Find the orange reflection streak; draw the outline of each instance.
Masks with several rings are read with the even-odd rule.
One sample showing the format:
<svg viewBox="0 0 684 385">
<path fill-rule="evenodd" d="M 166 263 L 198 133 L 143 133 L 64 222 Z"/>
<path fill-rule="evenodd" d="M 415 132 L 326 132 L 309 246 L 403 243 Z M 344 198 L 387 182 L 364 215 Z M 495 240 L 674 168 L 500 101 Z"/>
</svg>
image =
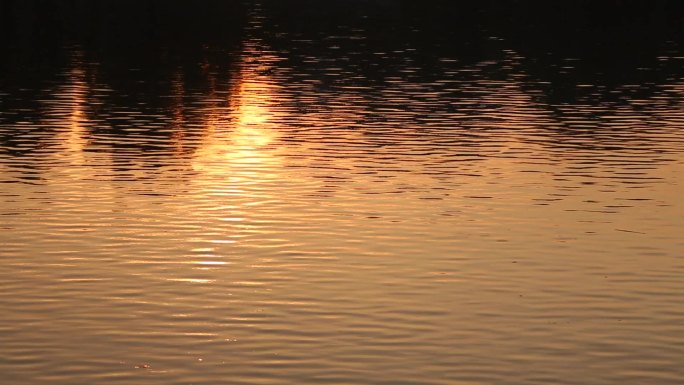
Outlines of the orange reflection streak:
<svg viewBox="0 0 684 385">
<path fill-rule="evenodd" d="M 197 152 L 193 162 L 193 168 L 210 176 L 222 175 L 243 180 L 257 181 L 267 175 L 278 162 L 271 149 L 265 148 L 277 138 L 275 127 L 275 113 L 272 109 L 272 102 L 276 97 L 277 87 L 268 77 L 256 73 L 255 69 L 249 66 L 243 65 L 238 77 L 240 84 L 232 91 L 228 109 L 212 104 L 207 105 L 204 143 Z"/>
<path fill-rule="evenodd" d="M 84 124 L 87 120 L 84 108 L 86 101 L 86 95 L 87 85 L 85 81 L 85 72 L 82 68 L 76 67 L 70 71 L 69 84 L 65 90 L 65 94 L 68 98 L 68 114 L 65 118 L 65 126 L 68 128 L 62 134 L 63 138 L 57 143 L 64 143 L 65 149 L 64 153 L 74 165 L 83 165 L 85 160 L 83 152 L 88 142 L 85 136 L 87 130 Z"/>
<path fill-rule="evenodd" d="M 273 141 L 275 137 L 275 132 L 272 126 L 273 114 L 269 108 L 274 86 L 266 82 L 254 81 L 246 81 L 241 84 L 239 94 L 240 103 L 238 107 L 237 116 L 237 122 L 233 140 L 235 145 L 240 147 L 244 151 L 252 151 L 267 145 Z"/>
<path fill-rule="evenodd" d="M 69 69 L 65 76 L 65 81 L 58 89 L 53 100 L 50 101 L 47 118 L 60 128 L 55 137 L 55 143 L 60 150 L 53 155 L 58 163 L 66 163 L 69 167 L 58 167 L 50 169 L 50 172 L 56 172 L 62 174 L 66 177 L 81 180 L 93 178 L 97 171 L 88 166 L 90 155 L 85 151 L 90 142 L 89 136 L 90 132 L 88 112 L 90 100 L 89 96 L 91 85 L 88 81 L 89 72 L 84 66 L 81 52 L 77 51 L 73 53 L 72 61 Z"/>
<path fill-rule="evenodd" d="M 259 50 L 247 52 L 230 78 L 235 80 L 228 86 L 228 100 L 223 101 L 217 96 L 222 94 L 214 90 L 207 95 L 203 113 L 204 125 L 200 144 L 190 163 L 195 175 L 190 181 L 198 202 L 212 202 L 197 208 L 196 213 L 203 221 L 216 220 L 216 228 L 223 228 L 224 232 L 211 235 L 213 244 L 237 241 L 229 238 L 239 237 L 242 230 L 254 227 L 245 220 L 247 216 L 255 214 L 251 207 L 273 199 L 269 192 L 272 185 L 282 171 L 281 160 L 272 146 L 278 136 L 277 123 L 282 117 L 274 107 L 279 97 L 279 87 L 269 75 L 251 60 L 260 57 Z M 213 252 L 208 252 L 207 257 L 213 256 Z"/>
</svg>

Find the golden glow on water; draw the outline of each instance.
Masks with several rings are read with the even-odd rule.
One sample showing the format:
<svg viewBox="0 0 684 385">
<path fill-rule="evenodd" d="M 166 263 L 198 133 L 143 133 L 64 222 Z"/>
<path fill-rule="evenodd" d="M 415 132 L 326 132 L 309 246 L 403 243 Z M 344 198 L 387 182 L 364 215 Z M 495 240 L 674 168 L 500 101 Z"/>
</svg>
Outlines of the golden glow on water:
<svg viewBox="0 0 684 385">
<path fill-rule="evenodd" d="M 269 111 L 269 101 L 278 97 L 272 94 L 273 85 L 268 83 L 268 79 L 254 80 L 249 80 L 256 75 L 243 73 L 239 76 L 244 79 L 240 84 L 237 96 L 238 104 L 237 111 L 239 128 L 256 128 L 253 126 L 262 126 L 268 122 L 270 114 Z M 257 143 L 261 145 L 266 143 Z"/>
<path fill-rule="evenodd" d="M 87 140 L 85 137 L 86 129 L 82 124 L 88 120 L 82 107 L 88 102 L 83 94 L 86 89 L 86 86 L 83 80 L 83 71 L 75 68 L 72 72 L 72 77 L 71 86 L 77 92 L 72 92 L 73 98 L 71 102 L 73 106 L 69 116 L 68 133 L 64 141 L 68 152 L 77 158 L 75 160 L 78 166 L 84 163 L 83 152 L 87 144 Z"/>
<path fill-rule="evenodd" d="M 214 105 L 208 110 L 205 133 L 201 146 L 193 157 L 193 168 L 203 172 L 209 177 L 223 176 L 238 181 L 250 181 L 257 182 L 273 172 L 273 168 L 278 161 L 273 150 L 266 147 L 277 138 L 277 126 L 273 121 L 274 113 L 271 109 L 272 100 L 278 99 L 277 89 L 270 79 L 256 74 L 254 67 L 242 66 L 236 77 L 241 80 L 231 97 L 230 104 L 233 111 Z M 283 115 L 277 118 L 284 119 Z"/>
<path fill-rule="evenodd" d="M 208 59 L 186 66 L 153 68 L 153 75 L 168 70 L 157 83 L 133 70 L 114 76 L 77 54 L 57 80 L 46 85 L 34 122 L 17 123 L 0 115 L 0 245 L 0 304 L 5 311 L 0 320 L 0 372 L 14 384 L 133 382 L 148 385 L 182 383 L 367 383 L 377 377 L 388 383 L 444 384 L 477 383 L 525 384 L 578 378 L 577 384 L 654 383 L 673 384 L 683 373 L 679 360 L 684 313 L 681 301 L 684 158 L 681 105 L 682 81 L 644 86 L 641 93 L 619 88 L 620 104 L 590 100 L 554 104 L 518 57 L 508 52 L 500 60 L 469 64 L 445 60 L 423 72 L 410 59 L 416 50 L 376 54 L 393 65 L 365 67 L 360 78 L 353 66 L 371 61 L 361 53 L 333 54 L 311 57 L 303 40 L 301 51 L 281 52 L 252 37 L 225 64 Z M 346 37 L 328 37 L 357 43 L 354 30 Z"/>
<path fill-rule="evenodd" d="M 84 167 L 86 163 L 85 149 L 88 144 L 88 130 L 86 126 L 88 122 L 85 107 L 88 103 L 87 95 L 89 87 L 86 81 L 86 74 L 81 65 L 80 57 L 82 53 L 76 52 L 72 60 L 72 68 L 67 72 L 65 82 L 58 92 L 58 100 L 55 105 L 54 116 L 51 121 L 57 128 L 57 138 L 56 143 L 62 147 L 62 151 L 58 152 L 56 161 L 66 162 L 74 168 L 63 170 L 73 174 L 74 178 L 82 179 L 88 175 L 88 169 Z"/>
<path fill-rule="evenodd" d="M 235 154 L 235 158 L 245 161 L 263 161 L 269 152 L 260 150 L 272 143 L 277 137 L 277 125 L 272 122 L 275 113 L 271 110 L 271 100 L 280 98 L 275 92 L 275 86 L 269 83 L 267 78 L 259 80 L 246 80 L 241 83 L 237 95 L 238 105 L 236 111 L 237 117 L 235 127 L 230 136 L 234 149 L 231 153 Z M 253 74 L 241 74 L 242 79 L 248 79 L 254 76 Z M 281 115 L 278 119 L 287 119 Z"/>
</svg>

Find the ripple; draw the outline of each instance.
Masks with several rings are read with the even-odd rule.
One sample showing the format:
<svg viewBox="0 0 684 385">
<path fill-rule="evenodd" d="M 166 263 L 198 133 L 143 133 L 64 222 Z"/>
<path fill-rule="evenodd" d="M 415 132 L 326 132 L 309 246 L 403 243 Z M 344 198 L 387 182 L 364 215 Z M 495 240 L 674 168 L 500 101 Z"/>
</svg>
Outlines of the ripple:
<svg viewBox="0 0 684 385">
<path fill-rule="evenodd" d="M 238 44 L 207 43 L 182 55 L 172 48 L 137 59 L 81 44 L 59 46 L 59 59 L 45 57 L 49 71 L 18 79 L 0 78 L 0 302 L 2 306 L 0 372 L 12 383 L 63 384 L 78 382 L 140 384 L 231 383 L 449 384 L 466 383 L 675 384 L 682 376 L 684 316 L 681 297 L 684 151 L 681 52 L 664 48 L 638 71 L 659 77 L 613 84 L 602 75 L 583 76 L 591 57 L 558 57 L 517 46 L 512 35 L 478 37 L 431 31 L 411 15 L 397 16 L 387 2 L 366 2 L 356 8 L 335 5 L 350 23 L 290 24 L 277 4 L 250 5 Z M 312 6 L 307 10 L 323 20 L 338 17 Z M 475 45 L 485 52 L 467 54 Z"/>
</svg>

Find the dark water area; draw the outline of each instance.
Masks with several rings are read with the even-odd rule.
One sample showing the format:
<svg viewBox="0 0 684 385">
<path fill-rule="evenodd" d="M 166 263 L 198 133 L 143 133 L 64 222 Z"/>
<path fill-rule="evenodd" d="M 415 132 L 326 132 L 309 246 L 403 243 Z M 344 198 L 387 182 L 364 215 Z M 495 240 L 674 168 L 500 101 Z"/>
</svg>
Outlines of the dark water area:
<svg viewBox="0 0 684 385">
<path fill-rule="evenodd" d="M 680 384 L 684 379 L 684 143 L 684 6 L 677 1 L 479 2 L 379 0 L 317 1 L 31 1 L 0 2 L 0 384 Z"/>
</svg>

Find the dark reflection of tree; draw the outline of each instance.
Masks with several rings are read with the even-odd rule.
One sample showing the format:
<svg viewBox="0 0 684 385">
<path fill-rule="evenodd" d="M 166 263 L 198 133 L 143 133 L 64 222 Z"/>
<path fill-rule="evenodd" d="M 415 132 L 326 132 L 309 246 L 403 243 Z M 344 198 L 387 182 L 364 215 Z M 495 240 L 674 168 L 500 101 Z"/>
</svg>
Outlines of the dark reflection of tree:
<svg viewBox="0 0 684 385">
<path fill-rule="evenodd" d="M 116 172 L 122 173 L 139 166 L 130 163 L 144 161 L 142 167 L 153 170 L 167 163 L 168 148 L 174 148 L 179 159 L 191 153 L 204 127 L 207 109 L 213 107 L 203 101 L 216 93 L 228 103 L 240 47 L 243 27 L 243 6 L 238 2 L 207 2 L 190 6 L 172 2 L 88 1 L 41 2 L 28 0 L 3 2 L 1 48 L 6 55 L 0 64 L 3 75 L 0 79 L 0 109 L 0 148 L 14 157 L 46 157 L 61 149 L 59 132 L 67 130 L 65 119 L 77 108 L 82 115 L 83 135 L 89 144 L 82 151 L 109 153 Z M 37 168 L 41 161 L 23 162 Z"/>
<path fill-rule="evenodd" d="M 600 3 L 584 1 L 563 4 L 487 1 L 476 4 L 448 1 L 437 1 L 426 4 L 415 2 L 356 1 L 333 4 L 304 0 L 286 3 L 271 1 L 265 9 L 272 26 L 269 43 L 289 58 L 287 65 L 297 69 L 300 77 L 312 78 L 307 93 L 315 92 L 320 103 L 310 105 L 294 96 L 293 105 L 312 115 L 347 116 L 343 120 L 354 126 L 373 127 L 387 117 L 406 119 L 396 123 L 421 129 L 429 126 L 430 116 L 453 114 L 453 127 L 488 127 L 488 111 L 496 110 L 505 99 L 495 97 L 508 82 L 533 97 L 532 102 L 540 104 L 556 122 L 546 126 L 561 135 L 595 135 L 594 145 L 601 148 L 600 142 L 617 126 L 602 123 L 620 114 L 641 109 L 632 102 L 648 105 L 648 100 L 662 106 L 662 88 L 684 75 L 680 61 L 674 58 L 681 50 L 682 25 L 675 16 L 682 7 L 680 2 L 653 3 L 610 1 Z M 641 139 L 625 135 L 620 137 L 626 147 L 632 141 L 636 146 Z M 636 134 L 645 126 L 620 127 Z M 406 111 L 403 115 L 390 113 L 397 106 Z M 296 16 L 302 13 L 309 22 L 300 23 Z M 563 105 L 596 107 L 586 108 L 567 108 Z M 583 126 L 593 121 L 593 131 Z M 298 78 L 284 80 L 297 85 Z M 652 115 L 639 112 L 645 120 Z M 359 112 L 358 104 L 368 107 Z"/>
<path fill-rule="evenodd" d="M 630 113 L 656 121 L 667 120 L 678 105 L 679 91 L 662 93 L 681 76 L 682 67 L 671 53 L 679 52 L 677 27 L 670 22 L 676 3 L 630 4 L 621 13 L 610 14 L 617 2 L 530 6 L 520 3 L 434 1 L 429 6 L 412 1 L 372 1 L 326 2 L 302 1 L 265 1 L 260 11 L 264 19 L 258 27 L 260 38 L 286 60 L 277 65 L 292 71 L 264 68 L 288 90 L 287 98 L 278 101 L 283 108 L 302 114 L 285 124 L 291 142 L 310 130 L 312 124 L 329 135 L 306 139 L 333 142 L 336 132 L 359 131 L 368 150 L 397 151 L 397 134 L 419 137 L 426 147 L 450 145 L 458 158 L 480 159 L 504 148 L 490 139 L 492 133 L 510 126 L 515 112 L 547 130 L 542 144 L 550 148 L 618 149 L 610 134 L 618 129 L 621 149 L 645 145 L 644 124 L 610 125 L 605 121 Z M 3 1 L 0 46 L 7 55 L 0 63 L 0 91 L 8 95 L 0 98 L 0 147 L 14 157 L 44 155 L 56 150 L 50 117 L 61 108 L 78 107 L 83 110 L 87 151 L 110 152 L 118 174 L 142 167 L 152 173 L 173 159 L 179 162 L 191 156 L 206 133 L 208 119 L 230 119 L 231 97 L 238 83 L 248 4 L 241 2 L 204 2 L 190 6 L 172 2 L 140 1 L 67 1 L 63 2 Z M 80 85 L 79 100 L 60 101 L 76 78 Z M 529 104 L 523 110 L 510 96 Z"/>
</svg>

